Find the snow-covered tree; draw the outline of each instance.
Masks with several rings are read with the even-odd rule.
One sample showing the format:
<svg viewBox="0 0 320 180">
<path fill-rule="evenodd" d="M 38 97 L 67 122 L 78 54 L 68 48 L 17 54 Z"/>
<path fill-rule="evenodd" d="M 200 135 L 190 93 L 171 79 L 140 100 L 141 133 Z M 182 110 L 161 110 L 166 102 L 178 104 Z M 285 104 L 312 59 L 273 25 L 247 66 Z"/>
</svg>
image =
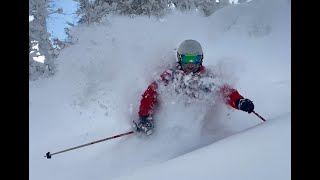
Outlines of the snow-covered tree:
<svg viewBox="0 0 320 180">
<path fill-rule="evenodd" d="M 133 16 L 142 15 L 160 17 L 164 15 L 169 9 L 168 5 L 170 0 L 94 0 L 96 1 L 88 0 L 73 0 L 78 3 L 78 8 L 76 12 L 77 15 L 81 17 L 78 23 L 82 24 L 87 23 L 85 24 L 90 24 L 95 22 L 99 22 L 105 15 L 109 14 L 113 14 Z"/>
<path fill-rule="evenodd" d="M 168 4 L 169 6 L 169 1 L 167 0 L 122 0 L 124 1 L 119 1 L 117 5 L 117 10 L 118 14 L 125 15 L 135 16 L 136 15 L 146 15 L 150 17 L 151 16 L 160 17 L 164 15 L 166 11 L 170 10 L 169 9 Z"/>
<path fill-rule="evenodd" d="M 241 3 L 245 3 L 249 0 L 239 0 L 236 2 L 240 4 Z"/>
<path fill-rule="evenodd" d="M 62 9 L 53 10 L 51 0 L 29 0 L 29 15 L 32 19 L 29 23 L 29 53 L 30 51 L 29 58 L 29 79 L 36 79 L 40 76 L 46 76 L 54 74 L 55 67 L 53 60 L 56 55 L 53 47 L 49 39 L 51 35 L 47 30 L 47 18 L 50 13 L 62 13 Z"/>
<path fill-rule="evenodd" d="M 90 0 L 73 0 L 78 3 L 78 8 L 76 11 L 76 13 L 79 18 L 78 23 L 81 24 L 89 24 L 93 23 L 98 22 L 102 19 L 102 17 L 116 10 L 116 3 L 112 3 L 114 2 L 110 0 L 98 0 L 94 1 Z"/>
<path fill-rule="evenodd" d="M 194 9 L 197 9 L 201 11 L 205 16 L 209 16 L 210 15 L 219 9 L 229 4 L 229 0 L 218 0 L 220 1 L 214 0 L 171 0 L 170 3 L 174 4 L 175 8 L 181 11 L 186 11 Z"/>
<path fill-rule="evenodd" d="M 205 16 L 209 16 L 217 10 L 229 4 L 228 0 L 171 0 L 73 0 L 79 4 L 76 14 L 81 17 L 78 23 L 83 24 L 90 24 L 96 22 L 100 22 L 104 15 L 110 14 L 127 15 L 133 17 L 139 15 L 144 15 L 148 16 L 161 17 L 172 9 L 168 6 L 173 4 L 177 10 L 184 11 L 195 9 L 201 10 Z"/>
</svg>

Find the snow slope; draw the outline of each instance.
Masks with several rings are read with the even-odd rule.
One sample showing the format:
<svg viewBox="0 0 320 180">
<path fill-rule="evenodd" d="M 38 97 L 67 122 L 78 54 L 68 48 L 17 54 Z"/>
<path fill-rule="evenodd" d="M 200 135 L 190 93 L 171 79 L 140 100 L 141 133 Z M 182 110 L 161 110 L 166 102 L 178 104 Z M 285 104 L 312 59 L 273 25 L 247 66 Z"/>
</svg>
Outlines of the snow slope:
<svg viewBox="0 0 320 180">
<path fill-rule="evenodd" d="M 217 179 L 221 180 L 240 179 L 257 179 L 261 180 L 278 179 L 291 179 L 290 170 L 290 140 L 290 120 L 286 118 L 279 118 L 276 120 L 271 120 L 242 132 L 236 134 L 230 137 L 221 140 L 205 147 L 181 156 L 177 158 L 142 169 L 137 171 L 132 174 L 123 177 L 117 178 L 117 180 L 136 179 L 183 179 Z"/>
<path fill-rule="evenodd" d="M 58 72 L 53 78 L 29 82 L 29 178 L 33 180 L 96 179 L 178 179 L 182 178 L 187 179 L 289 179 L 291 172 L 290 166 L 291 130 L 291 55 L 291 12 L 290 1 L 281 0 L 254 0 L 247 4 L 229 6 L 206 18 L 200 16 L 195 13 L 174 13 L 159 21 L 145 17 L 140 17 L 133 19 L 126 17 L 110 17 L 101 25 L 77 28 L 74 33 L 78 36 L 78 43 L 65 49 L 58 58 Z M 262 121 L 254 115 L 232 109 L 223 104 L 213 103 L 212 106 L 196 103 L 189 106 L 173 101 L 159 108 L 155 116 L 157 124 L 155 133 L 149 137 L 134 135 L 123 137 L 54 156 L 49 160 L 43 157 L 48 150 L 52 153 L 131 130 L 130 121 L 137 118 L 137 111 L 141 95 L 153 79 L 175 61 L 175 49 L 184 39 L 197 39 L 202 44 L 204 51 L 204 65 L 222 74 L 225 82 L 234 86 L 241 94 L 254 102 L 256 111 L 269 121 L 259 125 Z"/>
</svg>

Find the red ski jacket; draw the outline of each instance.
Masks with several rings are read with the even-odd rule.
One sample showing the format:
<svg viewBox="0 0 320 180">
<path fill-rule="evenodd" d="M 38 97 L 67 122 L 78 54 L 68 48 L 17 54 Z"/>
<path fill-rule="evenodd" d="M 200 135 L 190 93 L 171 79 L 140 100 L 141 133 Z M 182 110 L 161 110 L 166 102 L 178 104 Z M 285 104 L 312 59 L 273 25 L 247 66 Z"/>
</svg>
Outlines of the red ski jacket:
<svg viewBox="0 0 320 180">
<path fill-rule="evenodd" d="M 157 102 L 157 98 L 158 94 L 157 91 L 158 85 L 156 81 L 154 81 L 154 82 L 150 84 L 145 92 L 143 93 L 142 98 L 140 104 L 139 111 L 138 113 L 140 117 L 153 115 L 153 109 Z M 235 103 L 235 101 L 244 97 L 240 95 L 237 90 L 230 87 L 226 85 L 223 85 L 219 90 L 219 91 L 225 100 L 226 104 L 228 104 L 232 107 L 236 109 L 238 109 L 238 108 Z M 168 83 L 169 80 L 172 75 L 167 71 L 160 75 L 162 81 L 166 83 Z M 200 69 L 200 73 L 202 73 L 205 71 L 205 67 L 201 65 Z"/>
</svg>

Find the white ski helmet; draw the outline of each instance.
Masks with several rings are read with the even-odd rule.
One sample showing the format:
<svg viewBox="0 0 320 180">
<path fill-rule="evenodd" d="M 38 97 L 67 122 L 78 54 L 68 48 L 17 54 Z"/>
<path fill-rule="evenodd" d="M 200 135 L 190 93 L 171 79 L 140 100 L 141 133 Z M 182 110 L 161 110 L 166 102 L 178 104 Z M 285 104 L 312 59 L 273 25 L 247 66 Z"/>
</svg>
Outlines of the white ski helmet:
<svg viewBox="0 0 320 180">
<path fill-rule="evenodd" d="M 188 39 L 190 40 L 186 40 L 181 43 L 178 49 L 178 53 L 183 54 L 196 54 L 203 55 L 203 51 L 201 46 L 200 43 L 195 40 Z"/>
<path fill-rule="evenodd" d="M 193 40 L 189 39 L 182 42 L 179 47 L 177 53 L 177 60 L 179 64 L 184 71 L 188 73 L 193 72 L 197 72 L 202 65 L 203 57 L 203 51 L 201 46 L 200 43 L 195 40 Z"/>
</svg>

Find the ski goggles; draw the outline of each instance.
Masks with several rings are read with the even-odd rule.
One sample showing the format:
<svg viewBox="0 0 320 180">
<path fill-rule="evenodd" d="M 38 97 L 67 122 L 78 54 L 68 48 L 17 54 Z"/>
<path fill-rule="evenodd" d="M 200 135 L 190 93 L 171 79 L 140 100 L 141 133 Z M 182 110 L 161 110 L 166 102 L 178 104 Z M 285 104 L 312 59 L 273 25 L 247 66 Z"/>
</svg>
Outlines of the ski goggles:
<svg viewBox="0 0 320 180">
<path fill-rule="evenodd" d="M 186 55 L 182 54 L 178 54 L 178 58 L 181 63 L 188 64 L 190 63 L 195 64 L 200 64 L 203 58 L 203 55 L 194 55 L 190 54 Z"/>
</svg>

